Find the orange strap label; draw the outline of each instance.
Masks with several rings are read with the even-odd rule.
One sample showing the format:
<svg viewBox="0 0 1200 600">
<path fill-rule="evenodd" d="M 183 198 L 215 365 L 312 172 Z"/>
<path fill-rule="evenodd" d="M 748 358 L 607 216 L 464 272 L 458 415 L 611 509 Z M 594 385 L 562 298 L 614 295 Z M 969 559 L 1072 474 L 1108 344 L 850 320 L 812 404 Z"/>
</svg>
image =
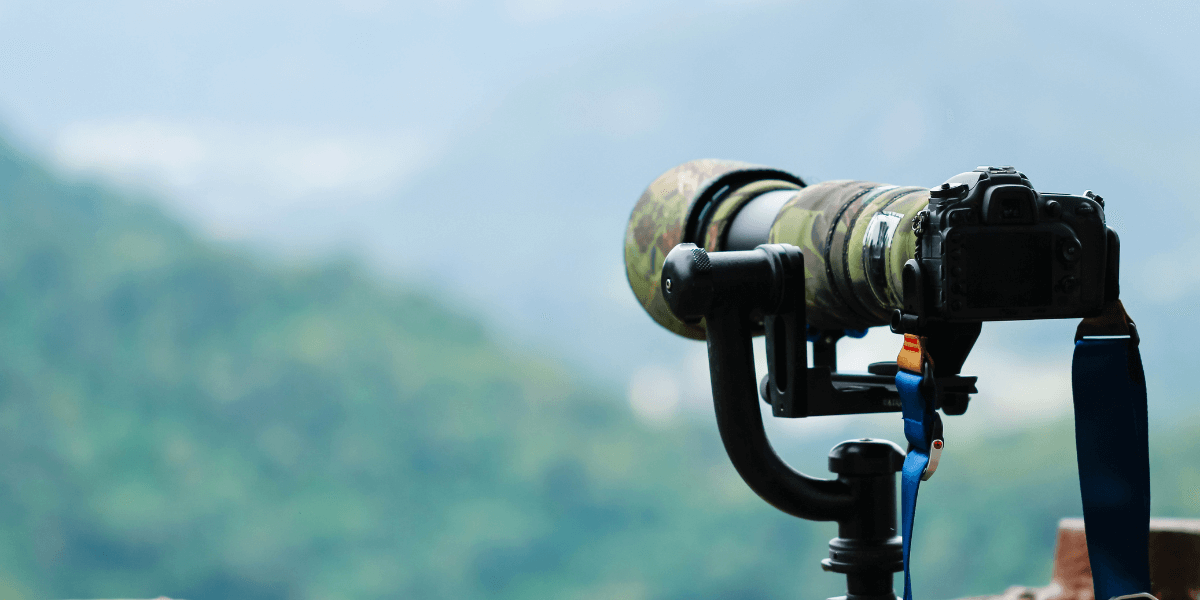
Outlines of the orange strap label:
<svg viewBox="0 0 1200 600">
<path fill-rule="evenodd" d="M 923 351 L 920 337 L 910 334 L 905 334 L 903 346 L 897 358 L 899 368 L 918 375 L 922 374 L 922 367 Z"/>
</svg>

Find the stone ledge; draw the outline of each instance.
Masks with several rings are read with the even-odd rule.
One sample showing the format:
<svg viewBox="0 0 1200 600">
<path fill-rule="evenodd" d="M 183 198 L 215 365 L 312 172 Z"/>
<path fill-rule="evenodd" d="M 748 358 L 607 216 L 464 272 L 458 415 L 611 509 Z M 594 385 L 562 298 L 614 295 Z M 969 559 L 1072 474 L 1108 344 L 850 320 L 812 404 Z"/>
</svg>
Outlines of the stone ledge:
<svg viewBox="0 0 1200 600">
<path fill-rule="evenodd" d="M 1159 600 L 1200 600 L 1200 519 L 1161 518 L 1150 520 L 1149 549 L 1152 592 Z M 1049 585 L 1042 587 L 1012 586 L 1000 595 L 975 597 L 962 600 L 1095 600 L 1092 585 L 1083 520 L 1079 517 L 1060 520 L 1058 531 L 1052 579 Z"/>
</svg>

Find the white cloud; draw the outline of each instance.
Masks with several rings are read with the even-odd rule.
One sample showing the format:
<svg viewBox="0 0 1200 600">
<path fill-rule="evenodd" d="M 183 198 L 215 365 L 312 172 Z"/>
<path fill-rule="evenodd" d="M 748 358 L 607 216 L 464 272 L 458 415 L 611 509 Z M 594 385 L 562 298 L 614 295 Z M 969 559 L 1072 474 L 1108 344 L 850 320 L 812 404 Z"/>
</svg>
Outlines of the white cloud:
<svg viewBox="0 0 1200 600">
<path fill-rule="evenodd" d="M 630 286 L 624 264 L 614 264 L 606 270 L 606 276 L 598 281 L 598 295 L 604 297 L 608 302 L 641 308 Z"/>
<path fill-rule="evenodd" d="M 928 129 L 924 109 L 916 101 L 909 99 L 896 103 L 884 118 L 878 133 L 878 145 L 886 158 L 893 161 L 907 158 L 921 148 Z"/>
<path fill-rule="evenodd" d="M 671 370 L 660 366 L 649 366 L 636 371 L 629 383 L 628 399 L 636 416 L 645 422 L 656 425 L 664 424 L 672 420 L 678 415 L 680 407 L 680 395 L 679 384 L 675 375 Z"/>
<path fill-rule="evenodd" d="M 1149 303 L 1158 304 L 1171 304 L 1179 301 L 1200 287 L 1200 262 L 1189 249 L 1197 247 L 1195 243 L 1189 243 L 1172 252 L 1155 255 L 1146 260 L 1140 269 L 1133 270 L 1131 278 L 1128 267 L 1122 270 L 1123 279 L 1134 279 L 1135 286 L 1122 285 L 1123 297 L 1132 296 Z"/>
<path fill-rule="evenodd" d="M 78 123 L 64 128 L 55 142 L 55 156 L 61 165 L 72 170 L 101 173 L 129 183 L 164 187 L 187 201 L 207 204 L 210 210 L 223 204 L 238 204 L 243 210 L 277 210 L 313 202 L 351 202 L 393 190 L 429 163 L 434 149 L 414 132 L 385 132 L 324 134 L 293 128 L 239 127 L 229 124 L 180 121 L 144 117 L 133 119 Z"/>
<path fill-rule="evenodd" d="M 521 23 L 536 23 L 554 20 L 562 17 L 580 14 L 606 14 L 621 13 L 636 9 L 638 5 L 631 0 L 504 0 L 503 5 L 504 11 L 511 20 Z"/>
<path fill-rule="evenodd" d="M 174 123 L 140 119 L 126 122 L 84 123 L 71 126 L 61 133 L 56 143 L 56 157 L 63 166 L 77 170 L 92 170 L 125 176 L 135 175 L 154 177 L 176 186 L 187 186 L 194 183 L 201 165 L 208 161 L 211 148 L 201 140 L 194 129 Z"/>
<path fill-rule="evenodd" d="M 659 90 L 642 87 L 625 87 L 597 93 L 577 93 L 567 99 L 565 116 L 570 121 L 567 126 L 613 139 L 626 139 L 639 135 L 652 132 L 659 128 L 667 112 L 665 99 Z"/>
<path fill-rule="evenodd" d="M 692 14 L 705 10 L 719 9 L 726 10 L 731 8 L 738 12 L 754 7 L 787 4 L 796 0 L 692 0 L 688 2 L 674 1 L 654 4 L 640 3 L 633 0 L 502 0 L 502 6 L 506 15 L 514 22 L 539 24 L 573 16 L 586 15 L 599 15 L 623 17 L 627 18 L 638 13 L 644 14 L 652 11 L 660 13 L 686 11 L 685 14 Z"/>
<path fill-rule="evenodd" d="M 338 4 L 350 12 L 369 15 L 378 14 L 388 8 L 391 3 L 387 0 L 338 0 Z"/>
</svg>

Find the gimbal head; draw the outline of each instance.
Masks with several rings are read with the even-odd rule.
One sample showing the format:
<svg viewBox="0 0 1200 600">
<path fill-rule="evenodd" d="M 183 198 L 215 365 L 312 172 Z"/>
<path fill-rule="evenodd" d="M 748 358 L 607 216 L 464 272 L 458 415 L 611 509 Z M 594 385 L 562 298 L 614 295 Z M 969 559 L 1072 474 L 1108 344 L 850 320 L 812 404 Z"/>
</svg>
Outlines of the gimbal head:
<svg viewBox="0 0 1200 600">
<path fill-rule="evenodd" d="M 817 479 L 791 469 L 771 448 L 758 406 L 759 393 L 779 418 L 900 411 L 900 401 L 895 385 L 895 363 L 875 363 L 869 375 L 836 373 L 835 345 L 842 332 L 823 332 L 814 341 L 814 367 L 807 368 L 807 333 L 805 325 L 804 258 L 799 248 L 784 244 L 764 244 L 753 250 L 710 253 L 692 244 L 679 244 L 668 254 L 663 265 L 661 287 L 670 310 L 685 323 L 704 318 L 715 411 L 722 442 L 733 465 L 751 489 L 777 509 L 802 519 L 839 522 L 839 535 L 830 542 L 830 557 L 821 563 L 826 570 L 846 574 L 849 599 L 893 600 L 892 574 L 902 569 L 901 539 L 896 528 L 895 474 L 904 462 L 904 452 L 893 442 L 866 439 L 841 443 L 830 452 L 829 469 L 839 476 L 834 480 Z M 964 412 L 976 378 L 957 375 L 980 329 L 979 323 L 945 327 L 935 362 L 946 365 L 946 373 L 935 373 L 938 403 L 945 410 Z M 766 330 L 768 375 L 756 386 L 751 337 L 759 329 Z"/>
</svg>

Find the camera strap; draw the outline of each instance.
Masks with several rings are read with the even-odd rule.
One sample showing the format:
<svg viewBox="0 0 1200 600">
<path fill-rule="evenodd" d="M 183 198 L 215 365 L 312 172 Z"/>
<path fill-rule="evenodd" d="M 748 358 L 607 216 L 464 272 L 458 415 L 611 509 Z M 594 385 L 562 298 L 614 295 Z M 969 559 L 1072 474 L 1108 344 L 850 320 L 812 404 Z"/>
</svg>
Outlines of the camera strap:
<svg viewBox="0 0 1200 600">
<path fill-rule="evenodd" d="M 1099 316 L 1083 320 L 1076 331 L 1072 370 L 1072 381 L 1079 478 L 1095 599 L 1153 598 L 1150 594 L 1148 539 L 1150 501 L 1146 389 L 1136 328 L 1119 301 L 1114 301 Z M 920 482 L 933 474 L 944 443 L 940 419 L 930 398 L 937 398 L 932 365 L 919 337 L 906 334 L 895 382 L 901 399 L 905 434 L 910 444 L 902 472 L 902 540 L 905 581 L 904 600 L 911 600 L 910 553 L 916 501 Z"/>
<path fill-rule="evenodd" d="M 1136 328 L 1119 300 L 1109 304 L 1100 316 L 1083 320 L 1077 329 L 1072 366 L 1072 381 L 1079 476 L 1085 524 L 1086 540 L 1096 598 L 1101 600 L 1150 592 L 1148 541 L 1150 502 L 1147 414 L 1147 394 Z"/>
<path fill-rule="evenodd" d="M 915 508 L 920 482 L 932 476 L 944 444 L 940 417 L 929 398 L 936 398 L 936 390 L 930 390 L 936 383 L 932 375 L 932 364 L 922 347 L 922 340 L 917 336 L 906 333 L 903 347 L 897 359 L 898 367 L 896 378 L 896 386 L 901 398 L 904 430 L 909 446 L 902 470 L 901 501 L 903 565 L 905 578 L 904 589 L 904 600 L 911 600 L 910 554 Z"/>
</svg>

